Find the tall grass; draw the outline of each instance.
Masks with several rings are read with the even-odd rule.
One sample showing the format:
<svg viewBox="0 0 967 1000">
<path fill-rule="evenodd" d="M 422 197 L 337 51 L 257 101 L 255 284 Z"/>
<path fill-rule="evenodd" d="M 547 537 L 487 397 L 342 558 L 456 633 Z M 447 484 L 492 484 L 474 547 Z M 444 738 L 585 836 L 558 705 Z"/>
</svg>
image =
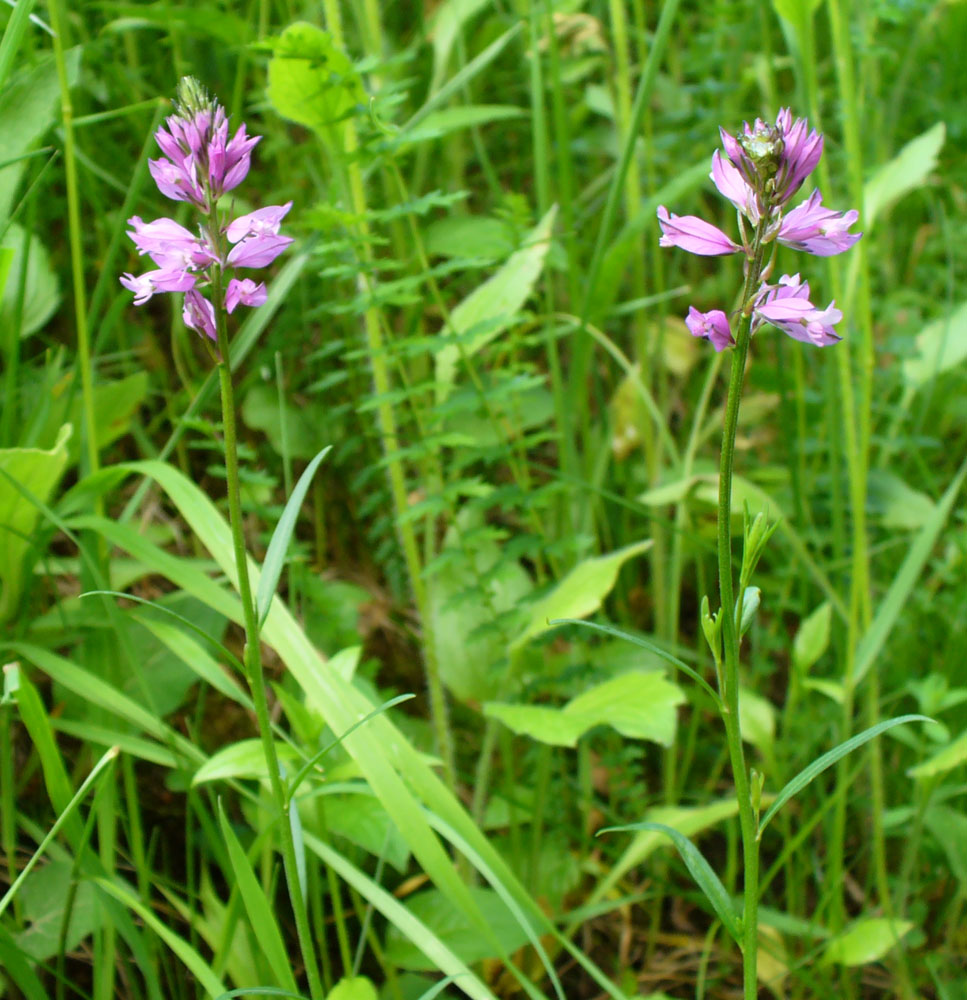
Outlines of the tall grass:
<svg viewBox="0 0 967 1000">
<path fill-rule="evenodd" d="M 324 995 L 347 1000 L 455 995 L 738 997 L 743 957 L 757 944 L 760 995 L 957 999 L 967 991 L 959 938 L 967 880 L 964 763 L 967 759 L 965 458 L 964 67 L 952 42 L 967 30 L 964 5 L 720 0 L 714 4 L 461 0 L 427 4 L 29 4 L 0 11 L 0 346 L 4 366 L 0 428 L 0 620 L 4 687 L 0 710 L 0 988 L 16 998 Z M 741 266 L 657 249 L 659 204 L 735 229 L 706 177 L 719 132 L 787 105 L 825 133 L 826 152 L 815 179 L 829 205 L 860 207 L 863 241 L 830 261 L 780 256 L 844 312 L 843 341 L 818 353 L 764 328 L 755 336 L 736 437 L 731 515 L 716 506 L 717 460 L 727 401 L 722 359 L 680 322 L 688 307 L 730 309 Z M 237 472 L 228 469 L 212 359 L 168 295 L 135 309 L 117 274 L 142 268 L 125 235 L 127 217 L 191 219 L 155 191 L 145 166 L 162 113 L 182 74 L 196 76 L 263 140 L 233 214 L 293 200 L 287 231 L 299 241 L 272 269 L 268 302 L 231 327 L 230 369 L 239 409 Z M 749 870 L 747 800 L 737 801 L 701 619 L 702 597 L 716 602 L 716 531 L 737 549 L 744 505 L 777 524 L 754 576 L 762 599 L 740 649 L 732 746 L 760 778 L 756 928 L 729 926 Z M 238 568 L 245 560 L 256 593 L 262 573 L 281 582 L 260 634 L 265 683 L 247 690 Z M 304 496 L 284 568 L 265 553 L 302 470 L 326 445 L 332 448 Z M 227 478 L 238 483 L 235 542 L 228 523 Z M 828 750 L 854 738 L 856 751 L 809 770 Z M 887 728 L 904 714 L 937 721 Z M 318 982 L 299 956 L 318 955 Z"/>
</svg>

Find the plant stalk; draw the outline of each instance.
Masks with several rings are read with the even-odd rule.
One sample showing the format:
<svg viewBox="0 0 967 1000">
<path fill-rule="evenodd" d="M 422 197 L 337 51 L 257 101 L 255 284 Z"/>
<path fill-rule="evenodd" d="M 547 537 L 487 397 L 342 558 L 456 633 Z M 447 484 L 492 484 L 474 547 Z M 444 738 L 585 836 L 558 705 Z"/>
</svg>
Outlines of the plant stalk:
<svg viewBox="0 0 967 1000">
<path fill-rule="evenodd" d="M 290 806 L 283 783 L 269 715 L 260 653 L 258 617 L 249 576 L 242 520 L 236 427 L 236 415 L 229 352 L 221 274 L 217 265 L 212 274 L 212 293 L 215 310 L 226 468 L 230 521 L 245 633 L 243 663 L 255 710 L 257 724 L 268 771 L 272 796 L 281 815 L 280 831 L 284 870 L 310 993 L 312 1000 L 323 1000 L 324 992 L 319 974 L 306 906 L 298 876 L 297 858 L 290 818 Z"/>
</svg>

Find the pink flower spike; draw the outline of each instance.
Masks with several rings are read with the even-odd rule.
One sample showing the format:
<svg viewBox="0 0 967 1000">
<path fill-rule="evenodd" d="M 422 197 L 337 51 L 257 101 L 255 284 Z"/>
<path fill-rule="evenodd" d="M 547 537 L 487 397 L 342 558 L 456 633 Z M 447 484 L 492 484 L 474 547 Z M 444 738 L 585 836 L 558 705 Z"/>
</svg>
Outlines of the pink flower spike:
<svg viewBox="0 0 967 1000">
<path fill-rule="evenodd" d="M 227 263 L 232 266 L 254 268 L 263 267 L 269 264 L 290 245 L 295 241 L 291 237 L 269 234 L 249 236 L 235 245 L 230 252 L 227 258 Z"/>
<path fill-rule="evenodd" d="M 266 234 L 277 235 L 279 231 L 281 221 L 290 210 L 293 204 L 291 201 L 281 206 L 267 206 L 233 220 L 226 229 L 226 236 L 229 241 L 234 244 L 249 236 Z"/>
<path fill-rule="evenodd" d="M 196 290 L 191 290 L 186 293 L 183 311 L 183 320 L 186 326 L 195 330 L 200 334 L 208 336 L 212 341 L 217 341 L 217 336 L 214 309 L 212 303 Z"/>
<path fill-rule="evenodd" d="M 258 307 L 265 303 L 267 296 L 267 291 L 264 283 L 257 284 L 250 279 L 231 279 L 228 285 L 225 296 L 225 308 L 230 315 L 238 305 L 242 304 L 251 307 Z"/>
<path fill-rule="evenodd" d="M 704 256 L 718 256 L 739 252 L 742 248 L 731 240 L 727 235 L 716 227 L 695 216 L 685 216 L 669 215 L 665 207 L 661 205 L 656 212 L 663 234 L 658 244 L 663 247 L 678 247 L 691 253 Z"/>
<path fill-rule="evenodd" d="M 839 212 L 822 207 L 822 194 L 817 190 L 804 202 L 788 213 L 783 219 L 777 237 L 778 242 L 792 248 L 819 256 L 832 256 L 849 250 L 863 235 L 848 232 L 849 228 L 858 221 L 858 211 Z"/>
<path fill-rule="evenodd" d="M 723 158 L 717 149 L 713 155 L 710 176 L 719 192 L 756 226 L 760 217 L 757 206 L 755 193 L 737 168 L 728 160 Z"/>
<path fill-rule="evenodd" d="M 702 313 L 690 305 L 688 315 L 685 320 L 686 325 L 693 336 L 710 340 L 716 351 L 721 352 L 725 347 L 734 345 L 735 341 L 732 335 L 728 318 L 722 310 L 712 310 L 707 313 Z"/>
</svg>

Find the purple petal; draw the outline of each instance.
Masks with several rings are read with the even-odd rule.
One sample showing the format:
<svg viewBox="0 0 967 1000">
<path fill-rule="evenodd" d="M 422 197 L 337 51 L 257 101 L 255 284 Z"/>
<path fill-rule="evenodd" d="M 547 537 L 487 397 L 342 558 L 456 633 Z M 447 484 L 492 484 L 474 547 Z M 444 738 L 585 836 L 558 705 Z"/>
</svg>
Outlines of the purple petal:
<svg viewBox="0 0 967 1000">
<path fill-rule="evenodd" d="M 230 315 L 239 304 L 254 307 L 262 306 L 267 298 L 267 291 L 264 283 L 257 284 L 250 279 L 231 279 L 226 290 L 225 301 L 226 310 Z"/>
<path fill-rule="evenodd" d="M 678 247 L 695 254 L 705 256 L 725 255 L 739 252 L 742 248 L 731 240 L 727 235 L 716 227 L 695 216 L 684 216 L 670 215 L 662 205 L 656 213 L 663 233 L 658 244 L 663 247 Z"/>
<path fill-rule="evenodd" d="M 208 336 L 211 340 L 216 341 L 217 337 L 214 308 L 211 302 L 196 290 L 186 292 L 183 311 L 183 320 L 186 326 L 195 330 L 200 334 Z"/>
<path fill-rule="evenodd" d="M 755 307 L 756 320 L 772 324 L 792 338 L 818 346 L 826 346 L 841 340 L 832 327 L 842 320 L 842 313 L 832 303 L 824 310 L 818 309 L 802 295 L 804 289 L 808 295 L 808 285 L 798 283 L 798 274 L 793 280 L 785 276 L 782 280 L 788 284 L 776 289 L 768 288 L 765 300 L 761 299 Z"/>
<path fill-rule="evenodd" d="M 231 222 L 226 230 L 227 239 L 234 244 L 249 236 L 265 234 L 278 234 L 281 221 L 291 208 L 293 203 L 291 201 L 282 206 L 267 206 L 240 217 Z"/>
<path fill-rule="evenodd" d="M 804 202 L 791 211 L 784 217 L 777 236 L 778 242 L 798 250 L 820 256 L 832 256 L 846 251 L 858 241 L 862 235 L 848 232 L 849 228 L 858 221 L 858 212 L 853 210 L 843 213 L 822 207 L 822 194 L 817 190 Z"/>
<path fill-rule="evenodd" d="M 228 256 L 227 264 L 237 267 L 263 267 L 269 264 L 290 245 L 295 241 L 291 238 L 279 235 L 265 234 L 247 237 L 233 247 Z"/>
<path fill-rule="evenodd" d="M 753 190 L 743 177 L 740 171 L 728 160 L 722 157 L 720 151 L 716 150 L 712 159 L 712 168 L 710 176 L 719 192 L 727 199 L 755 225 L 760 217 L 756 202 L 756 197 Z"/>
<path fill-rule="evenodd" d="M 734 345 L 735 341 L 732 335 L 728 318 L 722 310 L 712 310 L 707 313 L 703 313 L 691 306 L 685 322 L 692 335 L 710 340 L 717 352 L 721 352 L 725 347 Z"/>
</svg>

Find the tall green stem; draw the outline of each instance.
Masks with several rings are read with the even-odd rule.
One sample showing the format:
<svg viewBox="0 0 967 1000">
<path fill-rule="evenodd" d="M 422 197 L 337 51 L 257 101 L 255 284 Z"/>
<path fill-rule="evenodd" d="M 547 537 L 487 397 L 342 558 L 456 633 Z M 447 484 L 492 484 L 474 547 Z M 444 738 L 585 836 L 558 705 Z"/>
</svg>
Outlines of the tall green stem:
<svg viewBox="0 0 967 1000">
<path fill-rule="evenodd" d="M 222 275 L 216 266 L 212 276 L 212 295 L 215 306 L 217 344 L 220 357 L 218 367 L 220 381 L 229 513 L 239 591 L 242 605 L 245 639 L 243 661 L 256 715 L 257 724 L 268 771 L 272 796 L 281 816 L 280 830 L 283 860 L 288 890 L 294 914 L 298 937 L 312 1000 L 322 1000 L 324 992 L 318 970 L 305 901 L 298 875 L 298 867 L 287 794 L 282 781 L 278 757 L 272 733 L 260 654 L 258 618 L 249 576 L 242 520 L 236 429 L 236 416 L 225 315 L 223 304 Z"/>
<path fill-rule="evenodd" d="M 731 499 L 735 444 L 739 410 L 751 335 L 751 294 L 758 286 L 763 264 L 762 229 L 761 223 L 756 234 L 742 298 L 743 312 L 732 357 L 721 454 L 718 508 L 718 559 L 724 662 L 722 682 L 723 717 L 737 800 L 743 848 L 744 879 L 743 938 L 743 979 L 745 1000 L 756 1000 L 758 993 L 757 970 L 758 927 L 758 885 L 759 853 L 757 835 L 757 819 L 753 807 L 742 741 L 739 713 L 739 635 L 732 576 L 731 525 Z"/>
</svg>

